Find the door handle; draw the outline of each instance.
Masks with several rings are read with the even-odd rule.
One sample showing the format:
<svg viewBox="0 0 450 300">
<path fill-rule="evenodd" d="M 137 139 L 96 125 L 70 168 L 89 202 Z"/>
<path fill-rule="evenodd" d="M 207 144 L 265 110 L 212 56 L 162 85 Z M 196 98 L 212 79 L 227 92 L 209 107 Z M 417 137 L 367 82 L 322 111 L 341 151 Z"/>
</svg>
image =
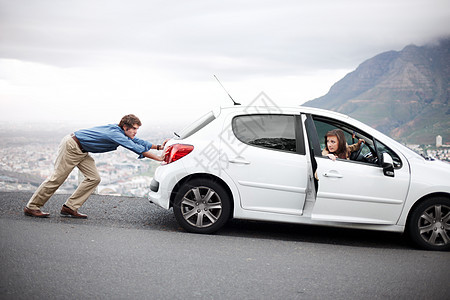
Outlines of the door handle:
<svg viewBox="0 0 450 300">
<path fill-rule="evenodd" d="M 332 172 L 326 172 L 322 175 L 325 177 L 336 178 L 343 178 L 343 175 L 340 174 L 336 172 L 330 171 Z"/>
<path fill-rule="evenodd" d="M 233 159 L 230 159 L 229 161 L 230 163 L 243 164 L 247 165 L 251 163 L 250 162 L 241 157 L 237 157 Z"/>
</svg>

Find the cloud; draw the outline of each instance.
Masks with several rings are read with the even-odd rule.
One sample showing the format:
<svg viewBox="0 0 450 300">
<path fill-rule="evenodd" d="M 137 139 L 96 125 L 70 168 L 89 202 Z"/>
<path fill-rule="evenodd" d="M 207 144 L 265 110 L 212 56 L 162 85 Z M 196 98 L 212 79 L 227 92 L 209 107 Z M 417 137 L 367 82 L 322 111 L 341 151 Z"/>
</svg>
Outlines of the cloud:
<svg viewBox="0 0 450 300">
<path fill-rule="evenodd" d="M 431 38 L 450 33 L 450 13 L 448 1 L 403 0 L 399 1 L 274 1 L 230 1 L 222 2 L 200 1 L 96 1 L 88 0 L 66 1 L 43 0 L 39 1 L 10 1 L 2 0 L 2 30 L 0 51 L 4 58 L 16 58 L 70 67 L 100 63 L 108 63 L 116 58 L 136 63 L 133 58 L 136 54 L 144 63 L 162 65 L 180 63 L 187 68 L 207 59 L 215 67 L 220 68 L 213 59 L 222 57 L 237 63 L 225 66 L 225 70 L 233 66 L 236 71 L 252 73 L 264 71 L 268 72 L 293 73 L 316 68 L 344 68 L 368 58 L 368 48 L 374 48 L 372 55 L 413 43 L 422 43 Z M 209 68 L 200 63 L 199 69 Z"/>
<path fill-rule="evenodd" d="M 106 121 L 112 116 L 122 115 L 123 111 L 142 111 L 149 119 L 156 120 L 165 116 L 182 117 L 187 114 L 200 114 L 209 107 L 228 104 L 228 97 L 214 80 L 213 75 L 217 75 L 236 99 L 247 104 L 262 91 L 282 104 L 296 105 L 326 93 L 333 84 L 364 61 L 384 51 L 399 50 L 411 43 L 420 45 L 450 34 L 450 12 L 448 0 L 382 0 L 378 1 L 340 0 L 223 1 L 89 0 L 60 1 L 56 0 L 0 0 L 0 99 L 2 107 L 1 118 L 8 119 L 20 113 L 28 118 L 50 118 L 57 116 L 66 120 L 75 119 Z"/>
</svg>

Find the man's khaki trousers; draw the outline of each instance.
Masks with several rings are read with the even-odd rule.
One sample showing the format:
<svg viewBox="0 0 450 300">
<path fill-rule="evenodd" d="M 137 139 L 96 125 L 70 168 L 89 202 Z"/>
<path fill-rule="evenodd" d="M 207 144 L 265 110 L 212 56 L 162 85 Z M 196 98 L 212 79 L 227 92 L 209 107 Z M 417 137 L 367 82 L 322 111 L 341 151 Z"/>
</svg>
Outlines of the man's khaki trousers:
<svg viewBox="0 0 450 300">
<path fill-rule="evenodd" d="M 45 180 L 36 191 L 29 201 L 27 207 L 31 209 L 40 209 L 64 182 L 75 167 L 79 169 L 85 177 L 76 190 L 66 202 L 65 205 L 74 210 L 76 210 L 83 205 L 83 204 L 96 188 L 100 182 L 100 176 L 95 165 L 95 161 L 88 153 L 82 152 L 78 145 L 72 137 L 69 135 L 64 137 L 59 146 L 57 158 L 55 162 L 55 167 L 52 175 Z"/>
</svg>

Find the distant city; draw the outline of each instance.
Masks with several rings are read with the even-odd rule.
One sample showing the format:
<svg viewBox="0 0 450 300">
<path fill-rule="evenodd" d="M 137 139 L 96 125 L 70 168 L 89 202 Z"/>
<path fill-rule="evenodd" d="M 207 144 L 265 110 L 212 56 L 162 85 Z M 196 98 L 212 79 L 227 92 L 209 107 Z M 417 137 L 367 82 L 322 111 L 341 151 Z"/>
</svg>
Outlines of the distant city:
<svg viewBox="0 0 450 300">
<path fill-rule="evenodd" d="M 25 127 L 16 127 L 6 124 L 0 124 L 0 191 L 25 191 L 34 192 L 37 188 L 52 172 L 60 140 L 67 134 L 84 126 L 50 124 L 45 126 L 41 124 L 29 125 Z M 116 151 L 97 154 L 90 154 L 94 159 L 102 180 L 96 191 L 97 194 L 139 197 L 146 197 L 155 171 L 161 163 L 148 159 L 137 159 L 138 155 L 119 146 Z M 153 143 L 161 143 L 165 138 L 173 137 L 173 131 L 185 125 L 179 125 L 170 129 L 163 129 L 157 126 L 149 125 L 140 129 L 138 136 Z M 76 189 L 82 176 L 76 167 L 69 176 L 65 183 L 58 189 L 57 193 L 70 194 Z"/>
<path fill-rule="evenodd" d="M 450 162 L 450 145 L 448 144 L 443 144 L 443 140 L 441 136 L 439 134 L 436 138 L 436 144 L 434 145 L 406 145 L 407 147 L 424 156 L 427 157 L 434 159 Z"/>
<path fill-rule="evenodd" d="M 2 137 L 0 144 L 0 191 L 25 191 L 34 192 L 39 185 L 53 172 L 53 164 L 56 158 L 60 136 L 45 139 L 15 136 Z M 149 187 L 155 171 L 161 163 L 146 159 L 138 159 L 136 154 L 119 146 L 117 151 L 99 154 L 91 154 L 95 160 L 102 180 L 96 191 L 97 194 L 138 197 L 146 197 L 149 191 Z M 432 158 L 450 162 L 450 146 L 442 144 L 442 138 L 438 136 L 435 145 L 408 145 L 408 147 L 420 154 Z M 71 194 L 79 184 L 79 170 L 75 168 L 66 181 L 56 193 Z M 156 143 L 161 141 L 166 137 L 171 137 L 166 130 L 155 130 L 153 138 L 147 139 Z"/>
<path fill-rule="evenodd" d="M 155 171 L 160 163 L 147 159 L 137 159 L 138 155 L 119 146 L 117 151 L 90 155 L 95 159 L 97 168 L 101 176 L 102 180 L 96 191 L 98 194 L 111 195 L 141 197 L 145 197 L 149 190 L 149 186 Z M 53 172 L 53 164 L 56 158 L 57 152 L 57 144 L 51 144 L 45 145 L 34 144 L 17 147 L 18 146 L 0 148 L 0 191 L 33 191 Z M 76 167 L 69 176 L 65 183 L 58 189 L 57 193 L 71 194 L 75 190 L 79 183 L 80 175 Z"/>
</svg>

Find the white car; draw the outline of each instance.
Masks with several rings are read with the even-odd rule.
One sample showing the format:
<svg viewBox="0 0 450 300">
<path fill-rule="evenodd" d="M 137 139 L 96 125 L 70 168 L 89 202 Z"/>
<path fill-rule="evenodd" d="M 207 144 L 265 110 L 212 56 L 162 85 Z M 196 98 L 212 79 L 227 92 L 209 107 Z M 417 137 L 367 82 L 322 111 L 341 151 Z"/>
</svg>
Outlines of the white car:
<svg viewBox="0 0 450 300">
<path fill-rule="evenodd" d="M 213 233 L 222 227 L 230 218 L 297 223 L 400 232 L 406 231 L 415 243 L 422 248 L 433 250 L 450 250 L 450 163 L 425 158 L 367 125 L 339 113 L 300 106 L 295 108 L 235 106 L 221 109 L 216 113 L 210 112 L 180 133 L 166 145 L 166 159 L 156 172 L 150 188 L 149 201 L 167 209 L 173 208 L 174 214 L 180 225 L 189 232 L 202 233 Z M 325 144 L 324 136 L 330 129 L 343 129 L 349 145 L 362 138 L 364 142 L 359 150 L 353 153 L 349 160 L 343 159 L 333 160 L 321 154 Z"/>
</svg>

